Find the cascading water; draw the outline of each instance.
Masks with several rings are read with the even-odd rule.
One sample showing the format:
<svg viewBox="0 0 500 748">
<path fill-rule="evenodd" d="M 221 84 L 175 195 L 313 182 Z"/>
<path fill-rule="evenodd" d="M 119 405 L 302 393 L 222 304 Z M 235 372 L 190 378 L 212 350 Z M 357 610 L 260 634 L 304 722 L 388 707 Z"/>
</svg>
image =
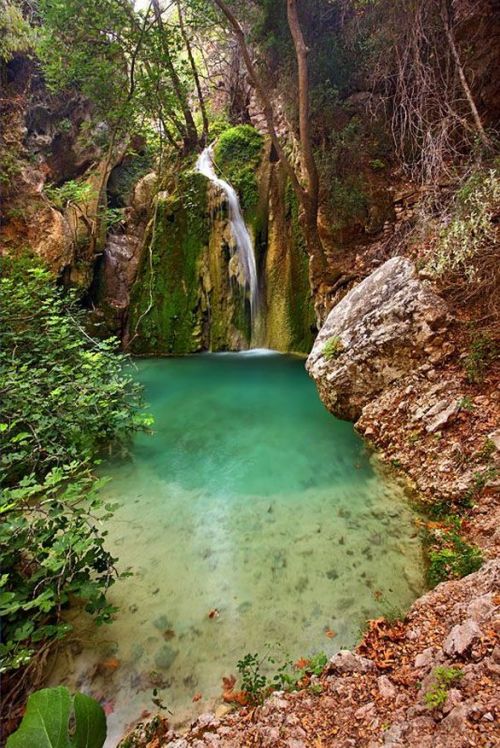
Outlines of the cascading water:
<svg viewBox="0 0 500 748">
<path fill-rule="evenodd" d="M 256 264 L 253 243 L 243 217 L 237 193 L 229 183 L 218 177 L 215 171 L 213 160 L 213 146 L 208 146 L 200 155 L 196 164 L 196 169 L 224 192 L 228 202 L 230 226 L 234 238 L 237 254 L 245 277 L 245 281 L 249 291 L 251 312 L 252 334 L 252 341 L 255 337 L 258 320 L 259 302 L 258 281 Z"/>
</svg>

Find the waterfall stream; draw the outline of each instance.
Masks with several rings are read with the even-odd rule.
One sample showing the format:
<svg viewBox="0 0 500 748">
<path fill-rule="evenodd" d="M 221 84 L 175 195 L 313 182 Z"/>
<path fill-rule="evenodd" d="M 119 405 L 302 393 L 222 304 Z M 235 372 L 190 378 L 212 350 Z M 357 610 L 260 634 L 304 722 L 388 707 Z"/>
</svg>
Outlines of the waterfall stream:
<svg viewBox="0 0 500 748">
<path fill-rule="evenodd" d="M 244 220 L 242 213 L 238 196 L 233 187 L 226 181 L 218 177 L 215 171 L 213 159 L 213 146 L 208 146 L 200 155 L 196 164 L 197 171 L 203 175 L 224 192 L 228 202 L 230 226 L 236 246 L 236 250 L 245 278 L 245 283 L 249 290 L 251 312 L 252 338 L 254 338 L 257 323 L 259 300 L 257 270 L 253 242 Z"/>
</svg>

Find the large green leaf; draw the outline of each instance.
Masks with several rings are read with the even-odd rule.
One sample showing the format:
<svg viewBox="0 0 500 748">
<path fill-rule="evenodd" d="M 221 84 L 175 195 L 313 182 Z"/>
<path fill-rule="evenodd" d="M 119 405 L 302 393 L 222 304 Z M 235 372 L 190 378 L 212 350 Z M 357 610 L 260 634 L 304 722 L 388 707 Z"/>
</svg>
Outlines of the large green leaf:
<svg viewBox="0 0 500 748">
<path fill-rule="evenodd" d="M 93 699 L 83 694 L 77 693 L 73 699 L 65 687 L 41 689 L 29 697 L 26 712 L 20 727 L 7 741 L 7 748 L 102 748 L 106 737 L 106 719 L 102 707 Z M 74 736 L 69 736 L 70 716 L 74 708 L 75 721 Z"/>
<path fill-rule="evenodd" d="M 76 722 L 76 727 L 74 741 L 75 748 L 102 748 L 106 737 L 106 718 L 102 707 L 93 699 L 81 693 L 77 693 L 74 698 L 74 707 Z"/>
<path fill-rule="evenodd" d="M 28 700 L 26 712 L 20 727 L 7 741 L 7 748 L 71 748 L 68 733 L 68 726 L 72 703 L 72 699 L 68 690 L 63 687 L 43 689 L 31 695 Z"/>
</svg>

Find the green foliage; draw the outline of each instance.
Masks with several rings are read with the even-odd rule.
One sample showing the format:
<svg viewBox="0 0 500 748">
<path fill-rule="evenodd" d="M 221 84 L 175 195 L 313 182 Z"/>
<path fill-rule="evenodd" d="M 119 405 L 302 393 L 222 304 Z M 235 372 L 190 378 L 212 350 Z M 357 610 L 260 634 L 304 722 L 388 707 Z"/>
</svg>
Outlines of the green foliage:
<svg viewBox="0 0 500 748">
<path fill-rule="evenodd" d="M 241 688 L 247 695 L 251 704 L 260 704 L 271 691 L 276 690 L 292 691 L 297 689 L 307 676 L 307 686 L 312 675 L 319 676 L 323 671 L 328 659 L 325 653 L 319 653 L 310 658 L 294 663 L 287 661 L 277 667 L 273 675 L 267 675 L 262 671 L 272 669 L 277 664 L 274 657 L 270 655 L 260 656 L 256 653 L 247 655 L 237 663 L 237 668 L 241 678 Z"/>
<path fill-rule="evenodd" d="M 323 357 L 328 360 L 332 360 L 338 358 L 344 350 L 343 344 L 341 340 L 338 336 L 334 336 L 327 340 L 323 347 L 322 352 Z"/>
<path fill-rule="evenodd" d="M 465 542 L 455 529 L 434 534 L 433 547 L 429 555 L 429 564 L 427 574 L 429 584 L 433 587 L 439 583 L 451 579 L 459 579 L 478 570 L 484 561 L 480 548 Z"/>
<path fill-rule="evenodd" d="M 106 719 L 102 707 L 91 697 L 78 692 L 73 698 L 65 687 L 43 689 L 34 693 L 29 697 L 26 711 L 19 729 L 7 740 L 7 748 L 102 748 L 106 738 Z"/>
<path fill-rule="evenodd" d="M 475 410 L 475 406 L 472 400 L 469 396 L 464 396 L 459 402 L 459 408 L 467 412 L 472 412 Z"/>
<path fill-rule="evenodd" d="M 3 142 L 0 151 L 0 187 L 8 187 L 20 172 L 22 167 L 22 163 L 18 152 L 13 146 L 7 147 Z"/>
<path fill-rule="evenodd" d="M 374 159 L 369 162 L 371 168 L 375 171 L 383 171 L 386 167 L 386 166 L 385 162 L 380 159 Z"/>
<path fill-rule="evenodd" d="M 483 462 L 487 462 L 492 456 L 496 452 L 496 447 L 494 442 L 491 438 L 487 437 L 484 441 L 483 445 L 477 454 L 478 459 Z"/>
<path fill-rule="evenodd" d="M 431 688 L 424 694 L 424 703 L 431 709 L 439 708 L 443 706 L 446 701 L 449 687 L 458 684 L 465 674 L 460 668 L 440 666 L 433 670 L 433 676 L 435 681 Z"/>
<path fill-rule="evenodd" d="M 60 616 L 70 598 L 80 598 L 98 622 L 109 621 L 114 609 L 106 602 L 105 591 L 115 578 L 114 560 L 104 548 L 105 533 L 99 533 L 99 520 L 109 517 L 113 507 L 102 505 L 92 468 L 105 448 L 113 444 L 124 446 L 131 431 L 145 428 L 149 422 L 140 412 L 140 389 L 123 369 L 125 359 L 116 354 L 116 341 L 94 342 L 84 330 L 85 316 L 72 297 L 63 294 L 50 274 L 27 257 L 4 263 L 4 277 L 0 280 L 2 331 L 2 347 L 0 353 L 2 403 L 0 476 L 3 490 L 0 508 L 0 566 L 3 572 L 0 582 L 0 611 L 3 623 L 0 651 L 3 671 L 25 665 L 43 641 L 62 638 L 69 629 Z"/>
<path fill-rule="evenodd" d="M 258 199 L 258 186 L 256 176 L 256 172 L 262 157 L 263 137 L 255 128 L 249 125 L 239 125 L 225 130 L 220 136 L 215 149 L 215 157 L 216 163 L 222 173 L 223 177 L 229 181 L 239 194 L 243 211 L 249 211 L 256 206 Z"/>
<path fill-rule="evenodd" d="M 81 182 L 74 180 L 70 180 L 58 187 L 48 185 L 44 189 L 44 193 L 52 204 L 58 209 L 62 210 L 71 204 L 81 205 L 93 199 L 96 195 L 95 189 L 89 184 L 85 182 Z"/>
<path fill-rule="evenodd" d="M 486 170 L 477 170 L 463 185 L 456 194 L 448 224 L 441 231 L 428 267 L 434 275 L 439 276 L 447 272 L 462 272 L 469 281 L 474 278 L 476 270 L 473 260 L 479 253 L 495 243 L 496 230 L 494 219 L 500 203 L 500 181 L 497 168 Z"/>
<path fill-rule="evenodd" d="M 17 53 L 27 52 L 30 48 L 32 44 L 34 36 L 29 24 L 24 20 L 20 4 L 14 0 L 0 0 L 0 62 L 8 62 Z"/>
<path fill-rule="evenodd" d="M 479 383 L 483 381 L 485 372 L 490 365 L 497 358 L 498 354 L 497 344 L 487 335 L 476 335 L 471 341 L 467 355 L 464 360 L 464 366 L 467 378 L 470 383 Z"/>
</svg>

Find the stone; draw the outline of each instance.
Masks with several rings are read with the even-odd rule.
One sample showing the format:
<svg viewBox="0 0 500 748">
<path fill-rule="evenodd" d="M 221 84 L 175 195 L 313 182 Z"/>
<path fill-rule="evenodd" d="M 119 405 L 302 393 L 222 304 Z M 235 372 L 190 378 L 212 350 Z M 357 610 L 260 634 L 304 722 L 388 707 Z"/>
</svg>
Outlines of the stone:
<svg viewBox="0 0 500 748">
<path fill-rule="evenodd" d="M 358 419 L 364 406 L 390 384 L 414 371 L 426 358 L 425 348 L 447 319 L 446 303 L 418 278 L 414 265 L 407 258 L 395 257 L 385 263 L 348 293 L 331 311 L 320 331 L 306 365 L 307 370 L 317 385 L 321 399 L 329 410 L 339 417 L 354 420 Z M 334 340 L 335 344 L 328 354 L 327 342 Z"/>
<path fill-rule="evenodd" d="M 451 630 L 443 645 L 444 652 L 449 656 L 460 656 L 466 653 L 476 641 L 480 639 L 482 633 L 477 623 L 472 619 L 467 619 L 464 623 L 455 625 Z"/>
<path fill-rule="evenodd" d="M 408 722 L 399 722 L 392 725 L 384 734 L 384 745 L 389 746 L 393 746 L 402 745 L 403 738 L 409 727 Z"/>
<path fill-rule="evenodd" d="M 329 662 L 328 668 L 337 670 L 338 672 L 347 673 L 354 672 L 365 673 L 375 669 L 375 664 L 370 660 L 359 655 L 353 653 L 348 650 L 341 650 L 332 657 Z"/>
<path fill-rule="evenodd" d="M 150 172 L 142 177 L 137 183 L 134 189 L 131 204 L 133 209 L 138 213 L 143 213 L 148 211 L 151 206 L 154 193 L 156 188 L 157 180 L 157 174 L 154 172 Z"/>
<path fill-rule="evenodd" d="M 154 659 L 155 665 L 157 668 L 165 670 L 169 669 L 178 655 L 178 652 L 168 645 L 164 645 L 156 654 Z"/>
<path fill-rule="evenodd" d="M 500 428 L 499 428 L 489 434 L 488 437 L 493 443 L 494 444 L 497 451 L 498 452 L 500 452 Z"/>
<path fill-rule="evenodd" d="M 460 690 L 452 688 L 448 691 L 446 701 L 441 710 L 446 714 L 450 713 L 462 700 L 462 694 Z"/>
<path fill-rule="evenodd" d="M 370 702 L 360 707 L 354 712 L 354 716 L 358 719 L 364 719 L 371 718 L 375 711 L 375 706 L 374 702 Z"/>
<path fill-rule="evenodd" d="M 435 649 L 432 647 L 428 647 L 415 657 L 414 665 L 415 669 L 428 668 L 433 664 L 435 657 Z"/>
<path fill-rule="evenodd" d="M 394 699 L 397 694 L 397 690 L 395 686 L 387 676 L 383 675 L 377 679 L 378 687 L 381 696 L 385 699 Z"/>
<path fill-rule="evenodd" d="M 445 426 L 453 415 L 457 413 L 459 409 L 458 401 L 454 401 L 450 402 L 445 400 L 439 402 L 426 414 L 426 418 L 431 417 L 432 419 L 426 426 L 426 431 L 429 433 L 433 433 L 439 430 Z"/>
<path fill-rule="evenodd" d="M 467 709 L 464 704 L 457 704 L 442 722 L 443 727 L 450 733 L 459 734 L 463 732 L 465 728 L 467 713 Z"/>
<path fill-rule="evenodd" d="M 488 620 L 492 615 L 495 610 L 495 606 L 492 600 L 492 596 L 488 594 L 476 598 L 467 606 L 467 614 L 469 618 L 479 623 Z"/>
<path fill-rule="evenodd" d="M 221 719 L 233 711 L 233 707 L 227 704 L 220 704 L 216 707 L 215 711 L 215 715 L 216 719 Z"/>
</svg>

